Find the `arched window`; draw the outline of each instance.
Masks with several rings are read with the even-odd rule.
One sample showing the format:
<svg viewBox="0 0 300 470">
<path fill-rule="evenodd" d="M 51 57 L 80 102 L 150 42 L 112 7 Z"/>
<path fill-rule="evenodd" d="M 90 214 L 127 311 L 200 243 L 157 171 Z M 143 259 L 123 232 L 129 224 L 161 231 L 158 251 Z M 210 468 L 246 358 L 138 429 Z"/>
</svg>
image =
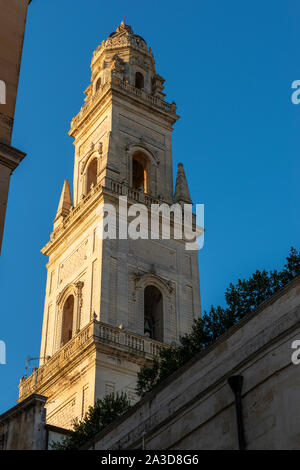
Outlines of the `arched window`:
<svg viewBox="0 0 300 470">
<path fill-rule="evenodd" d="M 97 83 L 96 81 L 95 91 L 97 92 L 99 89 L 101 85 L 101 78 L 98 78 Z"/>
<path fill-rule="evenodd" d="M 144 293 L 144 334 L 149 337 L 158 341 L 163 342 L 163 298 L 162 294 L 156 286 L 150 285 L 145 288 Z"/>
<path fill-rule="evenodd" d="M 73 335 L 73 328 L 74 306 L 74 296 L 70 295 L 67 299 L 64 304 L 63 311 L 63 322 L 62 341 L 63 345 L 67 343 L 72 337 Z"/>
<path fill-rule="evenodd" d="M 145 193 L 149 192 L 148 177 L 148 161 L 146 156 L 141 152 L 137 152 L 133 154 L 132 161 L 132 185 L 133 189 L 139 190 L 145 192 Z"/>
<path fill-rule="evenodd" d="M 93 185 L 95 186 L 97 183 L 97 160 L 95 157 L 90 163 L 87 170 L 87 192 L 89 192 L 91 188 L 92 184 Z"/>
<path fill-rule="evenodd" d="M 143 89 L 144 87 L 144 77 L 142 73 L 140 72 L 136 72 L 135 77 L 135 87 L 139 89 Z"/>
</svg>

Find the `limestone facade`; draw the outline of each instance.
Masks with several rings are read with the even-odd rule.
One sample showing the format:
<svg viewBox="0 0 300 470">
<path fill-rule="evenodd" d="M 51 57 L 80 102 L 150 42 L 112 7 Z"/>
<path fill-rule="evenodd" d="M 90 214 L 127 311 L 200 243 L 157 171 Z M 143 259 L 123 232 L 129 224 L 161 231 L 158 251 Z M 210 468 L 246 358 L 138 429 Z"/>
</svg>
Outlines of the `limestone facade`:
<svg viewBox="0 0 300 470">
<path fill-rule="evenodd" d="M 299 365 L 295 365 L 292 360 L 293 349 L 291 344 L 300 338 L 300 276 L 260 305 L 257 310 L 251 313 L 221 337 L 208 349 L 194 358 L 148 394 L 121 418 L 113 423 L 95 438 L 93 442 L 87 443 L 86 448 L 100 450 L 132 449 L 161 450 L 234 450 L 239 448 L 235 402 L 235 397 L 227 381 L 232 377 L 242 377 L 241 404 L 245 443 L 245 448 L 251 450 L 297 450 L 300 446 L 300 399 L 299 394 L 300 380 Z"/>
<path fill-rule="evenodd" d="M 33 394 L 25 400 L 9 410 L 0 416 L 0 450 L 41 450 L 46 449 L 47 444 L 47 440 L 45 424 L 45 419 L 46 411 L 44 407 L 47 398 L 39 395 Z"/>
<path fill-rule="evenodd" d="M 46 413 L 45 404 L 48 398 L 34 393 L 20 403 L 1 415 L 0 416 L 0 450 L 51 450 L 52 443 L 60 441 L 67 435 L 69 431 L 46 424 Z"/>
<path fill-rule="evenodd" d="M 16 168 L 25 156 L 25 153 L 11 146 L 11 142 L 17 93 L 25 27 L 28 6 L 31 0 L 0 0 L 0 8 L 1 12 L 0 19 L 0 79 L 2 87 L 2 93 L 4 96 L 4 103 L 0 102 L 0 251 L 1 249 L 8 194 L 11 174 Z"/>
<path fill-rule="evenodd" d="M 109 450 L 139 449 L 152 450 L 234 450 L 239 448 L 235 398 L 228 381 L 233 377 L 242 377 L 241 407 L 246 449 L 285 450 L 299 449 L 300 421 L 299 411 L 300 407 L 299 388 L 300 384 L 299 365 L 293 364 L 292 355 L 296 352 L 292 344 L 300 338 L 300 276 L 268 299 L 216 341 L 211 347 L 196 356 L 136 404 L 122 417 L 110 425 L 84 446 L 84 449 Z M 8 449 L 35 448 L 50 448 L 51 441 L 57 441 L 66 431 L 46 424 L 43 406 L 47 398 L 33 395 L 12 409 L 0 416 L 0 448 Z M 30 420 L 36 415 L 40 430 L 33 426 L 21 427 L 25 420 L 25 409 Z M 35 401 L 37 412 L 31 410 Z"/>
<path fill-rule="evenodd" d="M 163 86 L 164 80 L 156 73 L 153 54 L 141 37 L 134 34 L 129 26 L 122 24 L 98 48 L 93 55 L 91 83 L 85 92 L 86 102 L 76 117 L 72 120 L 70 134 L 74 139 L 75 151 L 72 199 L 68 181 L 64 183 L 52 234 L 42 252 L 49 257 L 39 369 L 29 378 L 20 380 L 20 401 L 34 392 L 47 396 L 47 424 L 69 428 L 73 418 L 82 417 L 88 406 L 93 404 L 96 399 L 112 391 L 126 391 L 135 402 L 136 375 L 141 365 L 151 361 L 161 346 L 178 342 L 179 336 L 190 330 L 194 318 L 201 315 L 199 278 L 197 251 L 185 251 L 184 241 L 175 239 L 164 240 L 101 239 L 98 231 L 103 215 L 99 209 L 110 202 L 119 214 L 119 196 L 127 196 L 127 208 L 137 201 L 149 207 L 153 203 L 165 203 L 168 208 L 174 203 L 172 152 L 171 139 L 172 127 L 178 118 L 175 103 L 169 104 L 164 99 Z M 190 200 L 182 164 L 175 201 Z M 152 315 L 153 302 L 157 302 L 155 322 Z"/>
</svg>

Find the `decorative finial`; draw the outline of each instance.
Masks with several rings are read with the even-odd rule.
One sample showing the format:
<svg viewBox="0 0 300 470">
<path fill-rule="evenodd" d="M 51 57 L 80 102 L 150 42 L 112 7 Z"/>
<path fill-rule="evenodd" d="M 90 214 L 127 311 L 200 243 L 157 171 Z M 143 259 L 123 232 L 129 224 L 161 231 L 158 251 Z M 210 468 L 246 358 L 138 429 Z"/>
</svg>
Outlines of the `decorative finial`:
<svg viewBox="0 0 300 470">
<path fill-rule="evenodd" d="M 68 180 L 65 180 L 64 183 L 59 203 L 57 211 L 56 217 L 59 217 L 61 214 L 64 218 L 69 213 L 72 208 L 72 201 L 69 183 Z"/>
<path fill-rule="evenodd" d="M 176 181 L 175 188 L 174 201 L 177 202 L 192 203 L 189 192 L 188 185 L 183 165 L 182 163 L 178 163 L 178 167 Z"/>
</svg>

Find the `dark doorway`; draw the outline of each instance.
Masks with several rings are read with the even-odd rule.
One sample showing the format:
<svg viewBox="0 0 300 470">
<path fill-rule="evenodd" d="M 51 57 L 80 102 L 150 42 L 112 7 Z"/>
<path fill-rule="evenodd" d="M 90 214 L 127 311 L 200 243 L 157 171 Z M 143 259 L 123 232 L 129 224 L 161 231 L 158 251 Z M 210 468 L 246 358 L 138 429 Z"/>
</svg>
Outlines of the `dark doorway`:
<svg viewBox="0 0 300 470">
<path fill-rule="evenodd" d="M 73 326 L 74 304 L 74 299 L 73 295 L 70 295 L 67 299 L 64 305 L 63 310 L 63 324 L 62 341 L 63 345 L 65 344 L 72 338 L 73 334 Z"/>
<path fill-rule="evenodd" d="M 156 286 L 150 285 L 145 288 L 144 295 L 144 334 L 149 337 L 161 342 L 163 342 L 163 297 L 160 291 Z"/>
<path fill-rule="evenodd" d="M 145 88 L 144 87 L 144 77 L 142 73 L 138 72 L 136 72 L 135 77 L 135 84 L 136 88 L 141 89 Z"/>
<path fill-rule="evenodd" d="M 96 186 L 97 182 L 97 160 L 95 157 L 90 163 L 88 167 L 87 174 L 87 192 L 89 192 L 91 188 L 92 184 L 94 186 Z"/>
<path fill-rule="evenodd" d="M 132 167 L 132 185 L 133 189 L 136 189 L 145 192 L 145 186 L 146 172 L 142 164 L 137 159 L 133 158 Z"/>
</svg>

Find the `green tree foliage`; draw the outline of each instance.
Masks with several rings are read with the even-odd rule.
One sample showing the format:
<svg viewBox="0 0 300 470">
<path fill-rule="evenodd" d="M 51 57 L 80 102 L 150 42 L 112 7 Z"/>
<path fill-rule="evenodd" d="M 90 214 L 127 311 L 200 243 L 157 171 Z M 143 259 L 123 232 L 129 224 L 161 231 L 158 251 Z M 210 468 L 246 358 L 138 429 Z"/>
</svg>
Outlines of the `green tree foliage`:
<svg viewBox="0 0 300 470">
<path fill-rule="evenodd" d="M 257 270 L 248 280 L 238 280 L 236 285 L 230 284 L 225 293 L 225 297 L 227 308 L 212 306 L 208 313 L 205 311 L 202 317 L 195 319 L 190 333 L 180 338 L 180 344 L 175 347 L 166 348 L 161 350 L 159 358 L 154 361 L 151 367 L 143 367 L 138 374 L 137 391 L 138 395 L 142 397 L 189 360 L 196 354 L 205 349 L 232 326 L 239 321 L 247 314 L 257 308 L 260 304 L 293 279 L 300 274 L 300 252 L 292 248 L 286 260 L 286 263 L 281 271 L 274 270 L 270 272 Z"/>
<path fill-rule="evenodd" d="M 65 438 L 61 443 L 52 443 L 52 449 L 57 450 L 77 450 L 90 439 L 112 422 L 126 412 L 131 406 L 126 394 L 122 392 L 121 394 L 111 394 L 107 395 L 102 399 L 98 399 L 93 407 L 90 407 L 88 411 L 82 420 L 74 420 L 72 429 L 70 435 Z"/>
</svg>

